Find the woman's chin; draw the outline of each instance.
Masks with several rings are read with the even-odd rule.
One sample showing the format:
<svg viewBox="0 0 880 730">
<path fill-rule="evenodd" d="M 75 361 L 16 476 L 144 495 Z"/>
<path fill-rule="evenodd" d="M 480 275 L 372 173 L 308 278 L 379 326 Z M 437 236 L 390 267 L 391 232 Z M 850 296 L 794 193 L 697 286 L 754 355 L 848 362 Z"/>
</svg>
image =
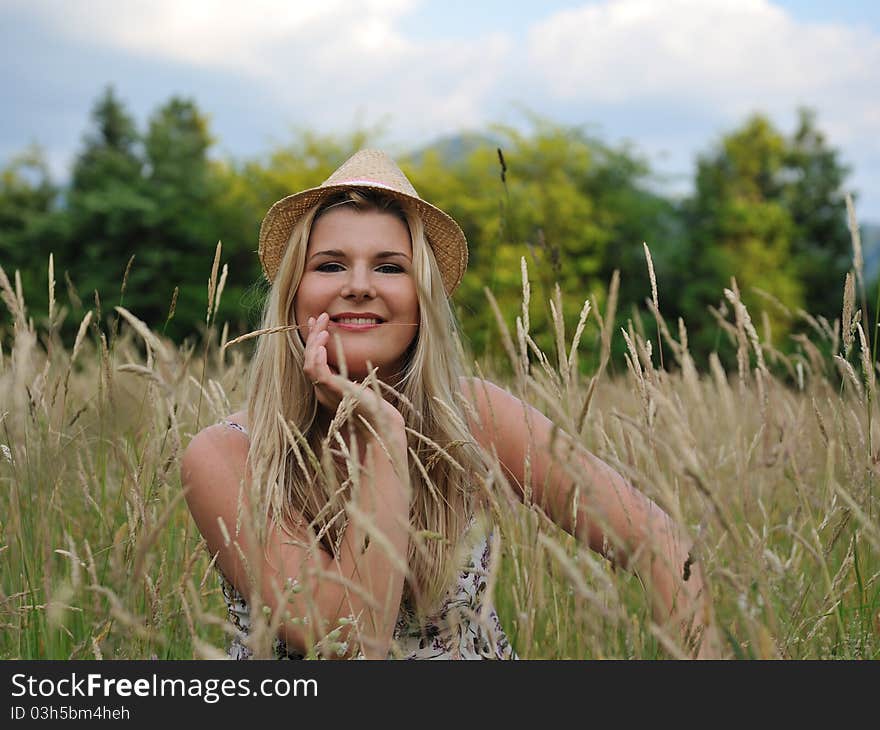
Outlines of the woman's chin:
<svg viewBox="0 0 880 730">
<path fill-rule="evenodd" d="M 375 355 L 376 353 L 361 352 L 363 353 L 353 353 L 351 357 L 345 359 L 347 378 L 352 381 L 363 381 L 372 369 L 378 368 L 377 376 L 383 380 L 400 371 L 403 366 L 404 358 L 390 362 L 385 358 L 372 359 L 371 355 Z M 340 358 L 335 356 L 328 359 L 328 363 L 333 373 L 341 373 Z"/>
<path fill-rule="evenodd" d="M 349 380 L 356 381 L 360 381 L 367 377 L 369 370 L 366 362 L 362 361 L 346 362 L 346 373 Z M 335 362 L 328 362 L 332 372 L 337 373 L 341 373 L 341 367 Z"/>
</svg>

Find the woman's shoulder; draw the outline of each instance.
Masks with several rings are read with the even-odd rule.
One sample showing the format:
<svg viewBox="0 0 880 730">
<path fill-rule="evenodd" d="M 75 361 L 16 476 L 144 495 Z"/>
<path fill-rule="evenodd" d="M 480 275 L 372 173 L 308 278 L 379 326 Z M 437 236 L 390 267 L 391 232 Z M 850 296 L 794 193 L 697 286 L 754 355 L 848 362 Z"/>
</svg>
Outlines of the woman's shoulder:
<svg viewBox="0 0 880 730">
<path fill-rule="evenodd" d="M 218 469 L 231 469 L 236 472 L 242 470 L 247 458 L 249 446 L 247 431 L 247 420 L 245 411 L 239 411 L 204 427 L 193 436 L 183 453 L 182 462 L 182 475 L 185 481 L 192 479 L 211 478 Z"/>
<path fill-rule="evenodd" d="M 202 444 L 209 443 L 221 445 L 226 443 L 230 440 L 234 443 L 248 440 L 249 434 L 249 426 L 246 411 L 240 410 L 205 426 L 193 436 L 190 444 Z"/>
</svg>

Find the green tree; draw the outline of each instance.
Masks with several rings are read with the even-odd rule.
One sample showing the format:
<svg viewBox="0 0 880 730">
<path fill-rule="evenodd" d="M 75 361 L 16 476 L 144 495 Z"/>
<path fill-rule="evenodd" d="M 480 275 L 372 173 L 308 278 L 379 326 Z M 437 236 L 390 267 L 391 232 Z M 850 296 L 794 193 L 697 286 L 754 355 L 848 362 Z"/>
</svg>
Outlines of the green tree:
<svg viewBox="0 0 880 730">
<path fill-rule="evenodd" d="M 808 109 L 800 109 L 797 128 L 787 145 L 781 197 L 794 225 L 792 253 L 796 260 L 800 279 L 804 289 L 805 309 L 815 315 L 822 315 L 830 320 L 840 315 L 842 285 L 846 273 L 852 264 L 852 243 L 848 229 L 845 199 L 845 182 L 851 170 L 841 162 L 838 150 L 829 146 L 825 136 L 816 126 L 816 114 Z"/>
<path fill-rule="evenodd" d="M 151 202 L 143 244 L 139 248 L 131 276 L 132 290 L 139 293 L 139 314 L 159 326 L 167 316 L 170 300 L 175 286 L 179 289 L 174 318 L 167 328 L 167 333 L 178 338 L 193 331 L 204 320 L 206 309 L 205 277 L 209 274 L 216 243 L 224 234 L 217 216 L 220 193 L 220 179 L 207 156 L 212 143 L 208 121 L 192 99 L 173 97 L 151 115 L 144 140 L 145 162 L 143 181 L 144 194 Z M 228 263 L 228 250 L 222 260 Z"/>
<path fill-rule="evenodd" d="M 841 186 L 847 172 L 817 129 L 812 113 L 801 111 L 798 130 L 787 138 L 762 115 L 753 115 L 738 129 L 725 136 L 717 147 L 699 158 L 694 196 L 686 203 L 685 212 L 690 234 L 688 245 L 680 251 L 680 270 L 689 274 L 680 284 L 680 308 L 686 312 L 693 349 L 702 356 L 721 345 L 718 328 L 707 309 L 709 305 L 718 305 L 731 276 L 735 277 L 754 321 L 760 323 L 760 310 L 766 311 L 775 345 L 781 349 L 791 349 L 787 337 L 796 325 L 795 320 L 765 302 L 755 289 L 767 291 L 794 313 L 801 307 L 830 319 L 839 314 L 841 285 L 847 265 L 848 239 Z"/>
<path fill-rule="evenodd" d="M 210 271 L 214 249 L 223 232 L 223 222 L 219 216 L 222 179 L 219 167 L 207 157 L 212 143 L 206 118 L 192 100 L 173 97 L 151 115 L 145 135 L 140 134 L 134 121 L 111 87 L 95 102 L 91 126 L 75 164 L 68 200 L 69 237 L 64 260 L 84 298 L 97 289 L 107 309 L 120 301 L 156 329 L 164 329 L 175 287 L 179 290 L 174 318 L 167 327 L 167 334 L 178 340 L 197 329 L 206 312 L 206 278 Z M 122 294 L 120 286 L 132 255 L 134 259 Z"/>
<path fill-rule="evenodd" d="M 17 269 L 20 273 L 24 292 L 46 292 L 48 259 L 49 254 L 62 248 L 66 239 L 65 219 L 59 207 L 60 189 L 52 181 L 44 153 L 38 146 L 31 146 L 11 160 L 0 172 L 0 262 L 10 279 Z M 38 318 L 48 311 L 47 298 L 29 297 L 26 301 L 30 313 Z M 3 307 L 0 322 L 10 322 L 8 313 Z"/>
<path fill-rule="evenodd" d="M 6 235 L 26 229 L 35 217 L 46 214 L 53 206 L 58 194 L 58 189 L 52 182 L 43 150 L 37 146 L 32 146 L 12 159 L 0 172 L 0 235 Z"/>
<path fill-rule="evenodd" d="M 127 111 L 112 86 L 108 86 L 94 105 L 91 115 L 93 128 L 85 137 L 83 150 L 79 155 L 74 165 L 71 189 L 73 193 L 98 189 L 106 186 L 108 181 L 129 181 L 140 176 L 143 162 L 138 150 L 140 139 L 134 120 Z"/>
<path fill-rule="evenodd" d="M 69 238 L 60 263 L 56 255 L 56 267 L 68 268 L 71 277 L 85 299 L 97 291 L 107 306 L 117 303 L 126 266 L 131 256 L 140 253 L 156 211 L 155 203 L 146 193 L 143 177 L 144 165 L 141 140 L 134 121 L 112 87 L 108 87 L 92 109 L 92 127 L 85 137 L 83 150 L 77 156 L 67 200 L 67 213 L 69 224 Z M 141 293 L 134 291 L 129 294 L 137 300 Z"/>
</svg>

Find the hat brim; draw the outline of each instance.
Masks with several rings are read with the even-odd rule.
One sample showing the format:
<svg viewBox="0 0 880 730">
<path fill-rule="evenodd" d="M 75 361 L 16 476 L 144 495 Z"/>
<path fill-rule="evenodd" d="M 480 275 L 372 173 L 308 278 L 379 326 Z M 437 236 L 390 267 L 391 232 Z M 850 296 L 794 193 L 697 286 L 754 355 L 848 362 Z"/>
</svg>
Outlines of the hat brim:
<svg viewBox="0 0 880 730">
<path fill-rule="evenodd" d="M 451 296 L 460 283 L 467 266 L 468 256 L 466 237 L 457 222 L 446 213 L 420 198 L 405 194 L 380 184 L 347 184 L 318 186 L 286 197 L 273 204 L 262 221 L 259 237 L 259 256 L 267 281 L 273 281 L 283 258 L 292 230 L 301 217 L 311 208 L 335 192 L 356 189 L 379 191 L 401 201 L 415 206 L 423 221 L 426 238 L 433 252 L 442 276 L 447 296 Z"/>
</svg>

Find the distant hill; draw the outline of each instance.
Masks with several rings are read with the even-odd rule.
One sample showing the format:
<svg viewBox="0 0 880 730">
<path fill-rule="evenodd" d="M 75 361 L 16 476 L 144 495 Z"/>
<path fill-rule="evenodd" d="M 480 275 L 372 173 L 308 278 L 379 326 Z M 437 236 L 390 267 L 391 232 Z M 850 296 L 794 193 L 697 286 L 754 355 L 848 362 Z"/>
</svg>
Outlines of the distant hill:
<svg viewBox="0 0 880 730">
<path fill-rule="evenodd" d="M 420 164 L 427 152 L 436 152 L 443 161 L 450 164 L 458 163 L 476 150 L 484 148 L 495 149 L 501 145 L 501 140 L 485 133 L 461 133 L 440 138 L 410 153 L 407 158 L 416 164 Z"/>
</svg>

